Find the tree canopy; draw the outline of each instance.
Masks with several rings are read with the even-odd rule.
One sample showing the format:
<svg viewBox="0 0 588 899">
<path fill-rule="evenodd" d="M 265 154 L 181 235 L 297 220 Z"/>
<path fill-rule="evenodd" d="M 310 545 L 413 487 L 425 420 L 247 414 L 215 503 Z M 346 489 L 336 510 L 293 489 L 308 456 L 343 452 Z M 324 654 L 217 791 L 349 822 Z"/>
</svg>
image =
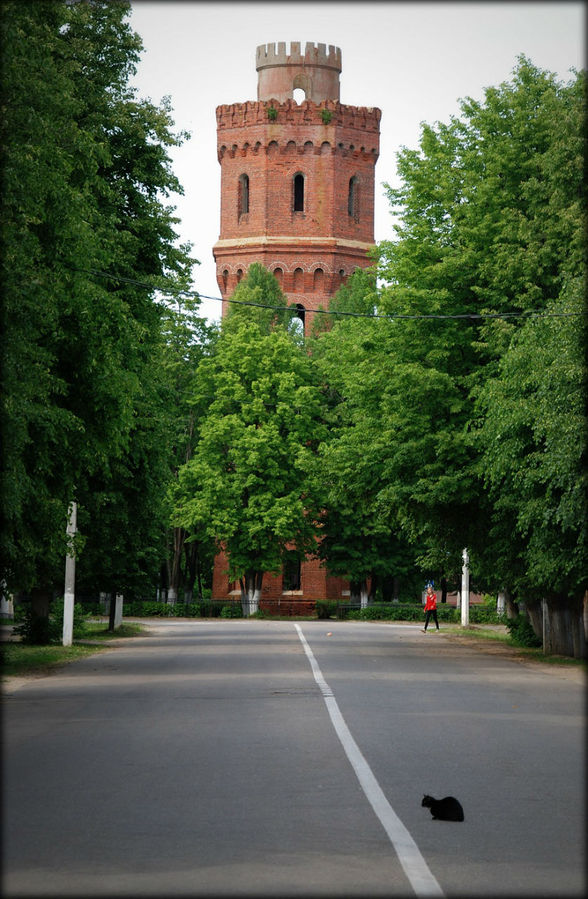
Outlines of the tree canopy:
<svg viewBox="0 0 588 899">
<path fill-rule="evenodd" d="M 165 199 L 182 189 L 172 171 L 168 150 L 186 137 L 175 133 L 168 102 L 159 107 L 138 98 L 128 82 L 140 56 L 141 41 L 125 21 L 130 9 L 129 3 L 24 2 L 5 2 L 2 7 L 3 153 L 2 184 L 2 267 L 3 288 L 2 432 L 4 439 L 2 485 L 2 576 L 9 589 L 51 589 L 62 577 L 67 509 L 73 498 L 89 511 L 97 496 L 97 482 L 111 495 L 120 494 L 119 474 L 125 481 L 142 422 L 158 419 L 150 404 L 158 401 L 149 384 L 162 339 L 161 309 L 148 285 L 186 276 L 194 262 L 187 247 L 178 247 L 173 209 Z M 156 426 L 143 427 L 141 440 L 159 439 Z"/>
<path fill-rule="evenodd" d="M 325 433 L 321 397 L 310 358 L 280 323 L 253 309 L 251 322 L 239 314 L 226 318 L 213 354 L 199 365 L 196 390 L 210 397 L 209 407 L 199 426 L 198 440 L 194 455 L 180 471 L 174 519 L 177 526 L 202 530 L 228 552 L 230 579 L 241 580 L 243 596 L 248 612 L 256 611 L 263 573 L 280 571 L 286 552 L 293 549 L 302 555 L 313 550 L 316 529 L 312 495 L 309 489 L 310 461 Z M 259 289 L 245 279 L 239 295 L 246 296 Z M 254 281 L 265 280 L 261 271 L 253 272 Z M 264 304 L 271 298 L 261 294 Z"/>
</svg>

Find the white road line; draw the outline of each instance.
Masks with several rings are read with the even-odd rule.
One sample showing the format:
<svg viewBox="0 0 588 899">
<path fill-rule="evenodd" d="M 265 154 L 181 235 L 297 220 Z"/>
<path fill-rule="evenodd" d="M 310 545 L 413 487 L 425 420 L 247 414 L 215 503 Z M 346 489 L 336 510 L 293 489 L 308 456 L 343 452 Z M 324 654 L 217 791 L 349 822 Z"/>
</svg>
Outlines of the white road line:
<svg viewBox="0 0 588 899">
<path fill-rule="evenodd" d="M 341 713 L 333 693 L 325 679 L 300 626 L 295 622 L 295 626 L 311 666 L 315 680 L 320 689 L 337 735 L 364 792 L 374 811 L 384 828 L 395 850 L 412 887 L 417 896 L 444 896 L 443 892 L 439 884 L 431 872 L 411 835 L 392 808 L 348 728 Z"/>
</svg>

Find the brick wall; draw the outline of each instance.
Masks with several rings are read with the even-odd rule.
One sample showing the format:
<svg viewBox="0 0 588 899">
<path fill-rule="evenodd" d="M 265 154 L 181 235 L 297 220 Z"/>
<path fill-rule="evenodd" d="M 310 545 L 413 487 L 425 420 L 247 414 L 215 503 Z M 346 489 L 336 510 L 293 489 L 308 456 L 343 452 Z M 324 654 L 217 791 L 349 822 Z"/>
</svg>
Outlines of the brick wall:
<svg viewBox="0 0 588 899">
<path fill-rule="evenodd" d="M 317 104 L 307 100 L 298 106 L 292 99 L 281 103 L 269 101 L 217 107 L 218 158 L 221 165 L 221 235 L 213 250 L 217 265 L 217 279 L 223 298 L 229 297 L 253 261 L 261 262 L 266 268 L 278 272 L 282 288 L 289 298 L 312 310 L 324 305 L 355 268 L 370 264 L 367 253 L 373 242 L 375 164 L 379 153 L 379 109 L 346 106 L 330 99 Z M 294 211 L 293 182 L 296 174 L 304 176 L 304 207 L 302 211 Z M 243 214 L 239 201 L 240 179 L 244 174 L 249 178 L 249 209 Z M 358 200 L 351 215 L 348 206 L 350 178 L 355 178 Z M 302 286 L 295 284 L 295 269 L 303 271 Z M 276 109 L 276 121 L 269 120 L 268 110 Z"/>
</svg>

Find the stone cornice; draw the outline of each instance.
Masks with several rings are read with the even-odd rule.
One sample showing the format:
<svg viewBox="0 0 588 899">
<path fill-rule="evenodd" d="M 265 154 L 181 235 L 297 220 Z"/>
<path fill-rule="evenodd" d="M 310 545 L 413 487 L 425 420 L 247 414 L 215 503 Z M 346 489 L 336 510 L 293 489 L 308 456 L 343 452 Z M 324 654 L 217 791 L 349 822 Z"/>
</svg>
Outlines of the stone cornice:
<svg viewBox="0 0 588 899">
<path fill-rule="evenodd" d="M 233 251 L 241 249 L 247 252 L 255 248 L 276 250 L 281 249 L 296 252 L 310 249 L 314 251 L 319 249 L 331 252 L 349 251 L 354 252 L 366 252 L 374 247 L 375 243 L 336 238 L 293 236 L 283 235 L 285 236 L 254 236 L 246 238 L 223 239 L 218 241 L 214 244 L 213 251 Z"/>
</svg>

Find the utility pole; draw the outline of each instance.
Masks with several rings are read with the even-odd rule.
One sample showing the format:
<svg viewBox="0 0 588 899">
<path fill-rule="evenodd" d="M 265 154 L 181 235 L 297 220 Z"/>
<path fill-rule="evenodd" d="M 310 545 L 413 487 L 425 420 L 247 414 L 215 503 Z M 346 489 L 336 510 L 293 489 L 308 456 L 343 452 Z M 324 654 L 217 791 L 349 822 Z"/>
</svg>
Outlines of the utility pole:
<svg viewBox="0 0 588 899">
<path fill-rule="evenodd" d="M 63 637 L 62 642 L 63 646 L 71 646 L 73 642 L 73 620 L 75 593 L 75 558 L 73 544 L 73 539 L 75 535 L 77 527 L 77 502 L 71 502 L 69 509 L 69 516 L 67 528 L 68 547 L 65 566 L 64 608 L 63 619 Z"/>
<path fill-rule="evenodd" d="M 465 627 L 469 625 L 469 557 L 467 548 L 464 548 L 462 555 L 463 562 L 462 571 L 461 594 L 461 625 Z"/>
</svg>

